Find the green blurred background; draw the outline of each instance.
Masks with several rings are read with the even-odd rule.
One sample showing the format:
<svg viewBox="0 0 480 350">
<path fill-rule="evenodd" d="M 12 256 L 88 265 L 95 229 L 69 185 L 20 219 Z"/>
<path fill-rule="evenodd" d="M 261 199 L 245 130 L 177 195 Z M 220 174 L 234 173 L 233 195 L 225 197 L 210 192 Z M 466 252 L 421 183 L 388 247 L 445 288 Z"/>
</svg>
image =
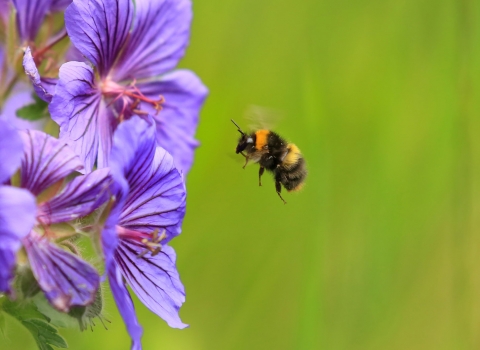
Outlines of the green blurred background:
<svg viewBox="0 0 480 350">
<path fill-rule="evenodd" d="M 291 3 L 271 0 L 195 0 L 191 46 L 181 66 L 193 69 L 210 89 L 210 96 L 202 113 L 198 136 L 202 144 L 188 179 L 188 210 L 182 235 L 172 242 L 178 253 L 178 267 L 187 291 L 187 301 L 180 314 L 191 327 L 185 330 L 171 329 L 137 301 L 137 312 L 144 329 L 144 349 L 207 350 L 222 349 L 480 349 L 480 2 L 472 0 L 348 0 L 299 0 Z M 298 145 L 308 161 L 309 175 L 305 189 L 299 194 L 285 194 L 288 204 L 284 206 L 275 193 L 273 181 L 265 176 L 263 188 L 257 186 L 257 166 L 241 170 L 242 159 L 233 155 L 238 133 L 229 118 L 247 126 L 242 117 L 250 104 L 271 108 L 283 115 L 275 130 Z M 130 341 L 110 295 L 107 295 L 108 332 L 100 324 L 91 331 L 61 330 L 72 349 L 128 349 Z M 32 337 L 12 319 L 8 319 L 6 336 L 0 344 L 0 349 L 35 349 Z"/>
</svg>

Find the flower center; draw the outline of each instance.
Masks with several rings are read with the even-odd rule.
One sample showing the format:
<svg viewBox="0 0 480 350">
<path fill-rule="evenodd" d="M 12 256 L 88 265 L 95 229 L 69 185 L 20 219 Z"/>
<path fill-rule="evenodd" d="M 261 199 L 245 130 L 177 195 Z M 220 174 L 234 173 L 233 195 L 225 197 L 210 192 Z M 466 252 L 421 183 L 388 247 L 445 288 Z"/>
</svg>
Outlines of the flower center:
<svg viewBox="0 0 480 350">
<path fill-rule="evenodd" d="M 128 86 L 123 86 L 107 78 L 101 82 L 100 87 L 103 95 L 110 100 L 109 105 L 115 104 L 119 103 L 119 114 L 118 118 L 122 121 L 131 114 L 143 115 L 147 115 L 148 112 L 137 108 L 141 102 L 154 106 L 153 107 L 157 113 L 162 110 L 162 105 L 165 101 L 164 97 L 160 95 L 158 99 L 153 99 L 146 96 L 136 87 L 136 80 L 132 81 Z"/>
<path fill-rule="evenodd" d="M 118 234 L 120 238 L 133 240 L 142 244 L 146 248 L 137 256 L 140 258 L 150 252 L 152 256 L 156 255 L 161 251 L 162 247 L 160 243 L 166 236 L 166 232 L 164 228 L 161 234 L 159 230 L 155 230 L 152 234 L 149 234 L 129 229 L 117 225 L 116 229 Z"/>
</svg>

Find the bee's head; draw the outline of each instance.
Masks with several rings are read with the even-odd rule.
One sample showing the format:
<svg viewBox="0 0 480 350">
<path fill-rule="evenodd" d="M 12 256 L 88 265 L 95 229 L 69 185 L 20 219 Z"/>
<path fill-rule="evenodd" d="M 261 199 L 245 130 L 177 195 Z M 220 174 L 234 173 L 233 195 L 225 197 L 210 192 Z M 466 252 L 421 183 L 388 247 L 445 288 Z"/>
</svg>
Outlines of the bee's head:
<svg viewBox="0 0 480 350">
<path fill-rule="evenodd" d="M 237 124 L 233 120 L 231 120 L 237 128 L 241 135 L 238 142 L 236 149 L 236 152 L 237 154 L 245 150 L 249 145 L 252 146 L 253 146 L 254 141 L 252 137 L 243 132 Z"/>
<path fill-rule="evenodd" d="M 251 146 L 249 147 L 253 146 L 254 141 L 251 135 L 243 134 L 242 135 L 239 139 L 236 149 L 236 152 L 237 154 L 243 151 L 248 147 Z"/>
</svg>

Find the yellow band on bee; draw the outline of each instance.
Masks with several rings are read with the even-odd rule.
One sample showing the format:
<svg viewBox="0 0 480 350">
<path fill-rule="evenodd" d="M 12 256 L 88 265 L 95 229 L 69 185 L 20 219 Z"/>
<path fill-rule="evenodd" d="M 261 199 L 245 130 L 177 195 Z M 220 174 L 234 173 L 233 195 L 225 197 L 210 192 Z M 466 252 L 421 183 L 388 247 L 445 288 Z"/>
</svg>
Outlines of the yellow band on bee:
<svg viewBox="0 0 480 350">
<path fill-rule="evenodd" d="M 261 150 L 267 143 L 268 134 L 271 132 L 268 130 L 259 130 L 255 133 L 256 135 L 256 142 L 255 147 L 257 150 Z"/>
<path fill-rule="evenodd" d="M 294 144 L 291 144 L 291 143 L 287 145 L 288 152 L 283 162 L 285 164 L 284 165 L 288 166 L 296 163 L 300 157 L 301 155 L 301 153 L 298 147 Z"/>
</svg>

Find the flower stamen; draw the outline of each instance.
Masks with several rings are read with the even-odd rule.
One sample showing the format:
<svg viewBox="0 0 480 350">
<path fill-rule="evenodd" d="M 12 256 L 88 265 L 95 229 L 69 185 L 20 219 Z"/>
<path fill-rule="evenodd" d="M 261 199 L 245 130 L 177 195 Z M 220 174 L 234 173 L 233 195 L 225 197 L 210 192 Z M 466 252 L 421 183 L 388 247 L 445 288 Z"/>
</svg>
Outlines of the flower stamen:
<svg viewBox="0 0 480 350">
<path fill-rule="evenodd" d="M 122 106 L 121 111 L 119 114 L 119 119 L 123 120 L 126 112 L 130 111 L 136 114 L 145 115 L 149 113 L 136 108 L 141 104 L 139 103 L 144 102 L 153 106 L 157 114 L 163 109 L 162 105 L 166 102 L 164 98 L 161 94 L 158 99 L 153 99 L 146 96 L 136 87 L 136 80 L 134 80 L 126 87 L 120 85 L 110 80 L 105 80 L 102 85 L 102 92 L 105 96 L 114 98 L 108 103 L 108 107 L 120 99 L 122 99 Z"/>
<path fill-rule="evenodd" d="M 117 226 L 117 231 L 118 235 L 122 238 L 130 239 L 140 243 L 144 245 L 145 249 L 136 257 L 141 258 L 150 252 L 152 257 L 161 252 L 162 248 L 160 242 L 166 238 L 166 231 L 164 228 L 160 234 L 160 230 L 156 229 L 152 234 L 149 234 L 132 230 L 119 226 Z"/>
<path fill-rule="evenodd" d="M 166 238 L 166 233 L 165 228 L 160 235 L 158 235 L 159 231 L 158 229 L 153 232 L 151 241 L 145 238 L 141 240 L 144 245 L 145 243 L 146 249 L 140 253 L 137 257 L 140 258 L 147 254 L 149 252 L 150 252 L 152 257 L 156 255 L 161 251 L 162 247 L 163 246 L 159 243 L 165 238 Z"/>
<path fill-rule="evenodd" d="M 154 100 L 149 98 L 145 96 L 137 89 L 137 91 L 133 92 L 128 91 L 130 90 L 124 90 L 123 94 L 132 98 L 136 100 L 145 102 L 151 104 L 157 112 L 157 113 L 162 109 L 162 105 L 165 101 L 163 97 L 163 96 L 160 95 L 158 100 Z"/>
</svg>

